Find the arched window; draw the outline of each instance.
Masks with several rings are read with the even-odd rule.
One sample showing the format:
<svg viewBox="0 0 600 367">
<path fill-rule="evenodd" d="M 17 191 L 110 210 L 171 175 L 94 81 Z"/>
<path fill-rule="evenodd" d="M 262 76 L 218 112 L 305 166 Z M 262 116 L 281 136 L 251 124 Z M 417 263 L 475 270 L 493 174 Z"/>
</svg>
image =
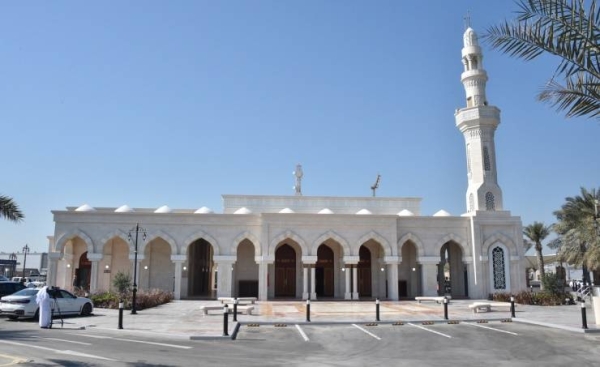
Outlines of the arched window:
<svg viewBox="0 0 600 367">
<path fill-rule="evenodd" d="M 470 195 L 469 193 L 469 207 L 468 211 L 471 212 L 475 211 L 474 210 L 474 196 L 472 192 Z"/>
<path fill-rule="evenodd" d="M 495 209 L 494 197 L 493 193 L 489 192 L 487 192 L 485 197 L 486 203 L 486 210 L 490 211 L 494 211 Z"/>
<path fill-rule="evenodd" d="M 500 247 L 495 247 L 492 251 L 493 280 L 493 286 L 495 290 L 499 290 L 506 289 L 506 278 L 505 267 L 504 250 Z"/>
<path fill-rule="evenodd" d="M 490 157 L 489 152 L 487 147 L 484 147 L 483 154 L 484 152 L 484 167 L 485 171 L 490 171 L 491 169 Z"/>
</svg>

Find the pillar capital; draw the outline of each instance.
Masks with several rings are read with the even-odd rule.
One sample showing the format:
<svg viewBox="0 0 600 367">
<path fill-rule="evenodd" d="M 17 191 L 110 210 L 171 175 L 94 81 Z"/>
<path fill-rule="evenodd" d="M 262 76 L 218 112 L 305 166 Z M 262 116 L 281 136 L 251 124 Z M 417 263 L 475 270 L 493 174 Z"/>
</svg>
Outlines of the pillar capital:
<svg viewBox="0 0 600 367">
<path fill-rule="evenodd" d="M 397 256 L 385 256 L 383 260 L 384 263 L 390 265 L 399 264 L 401 261 L 401 257 Z"/>
<path fill-rule="evenodd" d="M 187 260 L 187 256 L 185 255 L 171 255 L 171 261 L 176 262 L 185 262 Z"/>
<path fill-rule="evenodd" d="M 64 255 L 60 252 L 49 252 L 48 255 L 49 259 L 54 260 L 61 260 L 63 256 Z"/>
<path fill-rule="evenodd" d="M 146 257 L 142 254 L 138 254 L 137 257 L 137 261 L 139 262 L 144 260 L 145 258 Z M 131 261 L 135 261 L 135 254 L 131 254 L 130 252 L 129 256 L 129 260 Z"/>
<path fill-rule="evenodd" d="M 92 262 L 96 262 L 102 260 L 103 256 L 103 254 L 101 253 L 88 253 L 87 256 L 88 260 Z"/>
<path fill-rule="evenodd" d="M 258 255 L 260 256 L 255 256 L 255 262 L 258 264 L 270 264 L 274 263 L 275 259 L 273 255 L 269 256 L 270 255 Z"/>
<path fill-rule="evenodd" d="M 345 256 L 344 255 L 343 260 L 346 265 L 355 265 L 359 263 L 360 257 L 358 256 Z"/>
<path fill-rule="evenodd" d="M 213 261 L 216 263 L 235 263 L 237 259 L 237 256 L 229 255 L 215 255 L 217 256 L 213 256 Z"/>
<path fill-rule="evenodd" d="M 436 256 L 421 256 L 417 258 L 417 262 L 424 265 L 434 265 L 440 263 L 440 257 Z"/>
<path fill-rule="evenodd" d="M 318 259 L 318 257 L 316 256 L 302 256 L 301 259 L 304 265 L 315 265 Z"/>
</svg>

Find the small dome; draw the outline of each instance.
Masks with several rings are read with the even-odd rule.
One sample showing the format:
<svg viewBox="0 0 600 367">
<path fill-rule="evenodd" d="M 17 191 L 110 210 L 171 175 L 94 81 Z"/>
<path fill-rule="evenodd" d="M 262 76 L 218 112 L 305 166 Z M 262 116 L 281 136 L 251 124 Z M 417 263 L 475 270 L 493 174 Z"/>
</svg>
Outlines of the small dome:
<svg viewBox="0 0 600 367">
<path fill-rule="evenodd" d="M 444 210 L 440 210 L 433 215 L 435 217 L 444 217 L 451 216 L 451 214 Z"/>
<path fill-rule="evenodd" d="M 251 214 L 252 212 L 248 209 L 245 207 L 243 207 L 239 209 L 234 212 L 234 214 Z"/>
<path fill-rule="evenodd" d="M 295 213 L 292 209 L 288 208 L 285 208 L 281 210 L 280 209 L 279 213 Z"/>
<path fill-rule="evenodd" d="M 134 212 L 134 210 L 127 205 L 123 205 L 121 206 L 114 211 L 118 213 L 130 212 Z"/>
<path fill-rule="evenodd" d="M 404 209 L 397 214 L 399 216 L 414 216 L 414 213 L 409 210 L 405 209 Z"/>
<path fill-rule="evenodd" d="M 317 213 L 320 214 L 335 214 L 330 209 L 326 208 L 325 208 L 321 210 Z"/>
<path fill-rule="evenodd" d="M 96 209 L 87 204 L 83 204 L 85 205 L 82 205 L 76 209 L 75 210 L 75 211 L 80 212 L 92 212 L 96 211 Z"/>
<path fill-rule="evenodd" d="M 172 211 L 170 207 L 166 205 L 164 205 L 155 210 L 154 213 L 171 213 Z"/>
<path fill-rule="evenodd" d="M 196 214 L 210 214 L 214 212 L 209 208 L 205 206 L 204 206 L 193 212 Z"/>
<path fill-rule="evenodd" d="M 474 46 L 478 46 L 478 37 L 474 30 L 470 27 L 465 30 L 463 37 L 464 45 L 464 47 Z"/>
<path fill-rule="evenodd" d="M 355 214 L 357 215 L 371 215 L 372 213 L 372 212 L 366 209 L 362 209 Z"/>
</svg>

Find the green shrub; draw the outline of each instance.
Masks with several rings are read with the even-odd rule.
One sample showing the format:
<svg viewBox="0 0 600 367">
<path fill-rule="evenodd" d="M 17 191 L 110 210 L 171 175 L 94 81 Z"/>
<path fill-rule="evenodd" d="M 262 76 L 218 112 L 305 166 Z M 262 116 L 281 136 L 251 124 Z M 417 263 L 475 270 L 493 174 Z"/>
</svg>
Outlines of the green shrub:
<svg viewBox="0 0 600 367">
<path fill-rule="evenodd" d="M 528 291 L 524 291 L 514 294 L 515 302 L 519 304 L 530 305 L 550 306 L 557 305 L 574 304 L 574 302 L 571 294 L 563 292 L 554 293 L 551 291 L 544 290 L 536 293 Z M 507 293 L 496 293 L 491 295 L 491 300 L 502 302 L 509 302 L 510 300 L 511 294 Z"/>
<path fill-rule="evenodd" d="M 132 284 L 131 277 L 128 272 L 127 274 L 119 270 L 115 275 L 113 279 L 113 286 L 121 297 L 121 298 L 125 298 L 125 296 L 130 290 Z"/>
<path fill-rule="evenodd" d="M 564 283 L 562 279 L 558 275 L 554 273 L 546 273 L 542 280 L 542 284 L 545 292 L 549 293 L 553 295 L 562 295 L 564 292 Z"/>
<path fill-rule="evenodd" d="M 171 302 L 174 298 L 173 294 L 174 293 L 158 289 L 153 289 L 149 290 L 139 290 L 136 295 L 136 309 L 141 310 L 154 307 Z M 121 294 L 109 291 L 99 291 L 90 295 L 90 299 L 94 302 L 95 307 L 104 308 L 117 309 L 120 301 L 123 300 L 125 309 L 131 309 L 132 299 L 132 293 L 128 292 Z"/>
</svg>

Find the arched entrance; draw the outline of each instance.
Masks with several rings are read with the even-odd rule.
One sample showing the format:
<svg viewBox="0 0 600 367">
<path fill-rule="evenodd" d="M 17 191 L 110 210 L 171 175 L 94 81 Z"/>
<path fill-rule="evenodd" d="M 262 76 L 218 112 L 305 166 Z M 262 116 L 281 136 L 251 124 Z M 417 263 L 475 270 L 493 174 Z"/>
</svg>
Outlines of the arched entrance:
<svg viewBox="0 0 600 367">
<path fill-rule="evenodd" d="M 357 265 L 358 291 L 360 297 L 372 297 L 372 281 L 371 276 L 372 272 L 371 263 L 371 252 L 366 246 L 362 245 L 359 250 L 359 261 Z"/>
<path fill-rule="evenodd" d="M 318 247 L 317 256 L 318 259 L 315 266 L 315 283 L 316 292 L 318 297 L 334 297 L 335 284 L 334 281 L 334 251 L 328 246 L 323 244 Z"/>
<path fill-rule="evenodd" d="M 454 298 L 461 298 L 468 297 L 468 284 L 467 269 L 462 259 L 462 248 L 456 243 L 451 241 L 444 244 L 440 250 L 440 262 L 438 268 L 438 295 L 450 295 Z"/>
<path fill-rule="evenodd" d="M 283 244 L 275 251 L 275 297 L 296 297 L 296 252 L 289 244 Z"/>
<path fill-rule="evenodd" d="M 213 297 L 213 284 L 215 284 L 215 280 L 213 277 L 213 263 L 212 259 L 213 253 L 212 247 L 209 242 L 203 239 L 199 239 L 192 243 L 188 248 L 188 258 L 190 263 L 188 273 L 188 297 Z"/>
<path fill-rule="evenodd" d="M 87 251 L 80 256 L 79 260 L 78 267 L 75 271 L 76 280 L 73 285 L 87 291 L 91 290 L 90 288 L 91 263 L 87 257 Z"/>
</svg>

